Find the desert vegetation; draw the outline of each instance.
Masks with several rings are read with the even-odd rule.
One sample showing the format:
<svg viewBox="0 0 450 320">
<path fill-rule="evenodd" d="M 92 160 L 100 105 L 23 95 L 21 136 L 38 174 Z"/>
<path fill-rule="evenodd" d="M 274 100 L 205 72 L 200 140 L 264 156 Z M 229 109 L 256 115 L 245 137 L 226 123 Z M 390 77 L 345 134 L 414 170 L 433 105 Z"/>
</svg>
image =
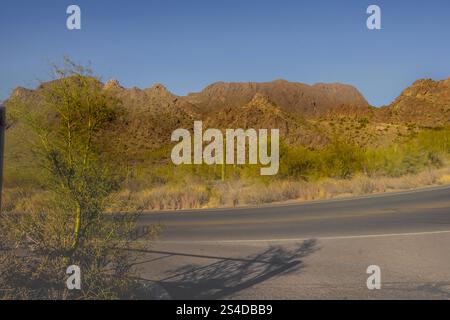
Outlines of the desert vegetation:
<svg viewBox="0 0 450 320">
<path fill-rule="evenodd" d="M 310 150 L 303 147 L 282 146 L 280 173 L 275 177 L 259 177 L 257 168 L 253 166 L 226 166 L 226 181 L 221 181 L 221 168 L 204 166 L 196 167 L 175 167 L 157 168 L 152 172 L 153 182 L 136 177 L 135 185 L 124 189 L 118 193 L 117 202 L 111 204 L 110 211 L 161 210 L 256 205 L 291 200 L 313 200 L 406 190 L 449 183 L 450 127 L 423 131 L 405 142 L 378 148 L 364 148 L 347 143 L 336 141 L 319 150 Z"/>
<path fill-rule="evenodd" d="M 135 226 L 139 215 L 143 211 L 240 206 L 289 201 L 304 201 L 387 192 L 450 183 L 450 126 L 446 120 L 449 82 L 418 81 L 391 105 L 378 109 L 370 107 L 355 88 L 334 84 L 331 91 L 327 85 L 309 86 L 282 81 L 260 84 L 213 84 L 200 93 L 182 97 L 174 96 L 159 84 L 147 89 L 125 89 L 116 81 L 101 82 L 90 70 L 66 60 L 64 67 L 53 66 L 54 80 L 42 83 L 34 90 L 17 88 L 7 102 L 7 124 L 4 185 L 0 228 L 0 298 L 132 298 L 140 285 L 132 265 L 138 258 L 136 247 L 150 242 L 134 241 L 138 237 L 150 239 L 158 232 L 156 227 L 140 230 Z M 219 128 L 279 128 L 281 133 L 280 168 L 276 176 L 260 176 L 260 165 L 174 165 L 170 160 L 171 143 L 170 134 L 174 129 L 191 126 L 194 120 L 203 120 L 207 126 Z M 66 269 L 70 265 L 79 265 L 83 271 L 83 290 L 71 292 L 65 287 Z M 408 112 L 416 103 L 422 113 Z M 421 114 L 426 121 L 422 125 Z"/>
<path fill-rule="evenodd" d="M 104 84 L 81 67 L 69 63 L 70 74 L 57 68 L 54 81 L 43 83 L 35 90 L 17 88 L 6 103 L 8 112 L 5 166 L 4 211 L 28 212 L 50 200 L 57 184 L 49 188 L 48 169 L 53 169 L 54 182 L 65 178 L 66 172 L 88 174 L 78 185 L 68 186 L 75 198 L 85 197 L 75 191 L 92 183 L 104 183 L 90 201 L 102 201 L 102 209 L 109 212 L 135 212 L 139 210 L 181 209 L 268 203 L 277 201 L 318 199 L 407 189 L 445 183 L 450 151 L 450 128 L 448 123 L 449 81 L 418 80 L 401 94 L 391 105 L 377 109 L 370 106 L 354 87 L 339 84 L 310 86 L 279 80 L 268 83 L 217 83 L 207 87 L 204 91 L 183 97 L 175 96 L 159 83 L 144 90 L 138 88 L 124 89 L 115 79 Z M 170 133 L 177 128 L 191 128 L 194 120 L 204 120 L 205 127 L 226 128 L 279 128 L 281 136 L 280 169 L 275 177 L 260 177 L 258 165 L 172 165 Z M 69 152 L 67 161 L 54 154 L 45 154 L 48 141 L 56 137 L 65 137 L 56 146 L 59 150 L 70 142 L 74 150 Z M 54 121 L 71 117 L 83 125 L 70 128 L 78 136 L 69 138 L 67 124 Z M 93 177 L 90 167 L 109 164 Z M 95 155 L 87 162 L 84 155 L 88 151 Z M 97 123 L 90 123 L 90 111 L 97 118 Z M 69 103 L 76 106 L 75 110 L 66 109 Z M 79 141 L 89 141 L 88 145 L 81 146 Z M 95 101 L 95 110 L 90 109 Z"/>
<path fill-rule="evenodd" d="M 279 174 L 274 177 L 263 177 L 259 175 L 259 167 L 254 165 L 226 165 L 224 169 L 221 165 L 175 166 L 169 162 L 161 164 L 153 163 L 150 167 L 131 168 L 126 182 L 110 196 L 105 209 L 109 212 L 127 212 L 217 207 L 227 207 L 259 204 L 292 200 L 313 200 L 405 190 L 415 188 L 449 183 L 450 128 L 444 128 L 424 130 L 401 142 L 377 148 L 365 147 L 337 140 L 332 142 L 320 149 L 310 149 L 305 147 L 282 144 Z M 31 187 L 22 187 L 19 183 L 14 186 L 7 185 L 4 204 L 7 210 L 26 211 L 49 196 L 48 190 Z"/>
<path fill-rule="evenodd" d="M 132 269 L 133 263 L 137 258 L 134 241 L 137 237 L 151 237 L 156 229 L 137 230 L 135 222 L 139 213 L 119 216 L 105 215 L 108 200 L 120 189 L 124 175 L 118 158 L 113 163 L 103 149 L 104 145 L 100 140 L 106 129 L 120 119 L 120 102 L 105 95 L 98 83 L 88 70 L 67 60 L 64 68 L 54 67 L 55 81 L 45 84 L 40 93 L 39 105 L 24 103 L 17 101 L 10 121 L 20 120 L 24 151 L 28 152 L 27 158 L 39 178 L 30 180 L 29 190 L 45 190 L 43 196 L 39 196 L 37 201 L 30 200 L 28 207 L 16 211 L 15 203 L 28 198 L 21 190 L 18 194 L 5 192 L 5 205 L 0 215 L 1 234 L 0 263 L 0 299 L 91 299 L 132 298 L 139 290 L 139 283 Z M 68 290 L 66 283 L 66 269 L 74 264 L 81 269 L 82 283 L 81 290 Z M 22 190 L 19 183 L 15 188 Z"/>
</svg>

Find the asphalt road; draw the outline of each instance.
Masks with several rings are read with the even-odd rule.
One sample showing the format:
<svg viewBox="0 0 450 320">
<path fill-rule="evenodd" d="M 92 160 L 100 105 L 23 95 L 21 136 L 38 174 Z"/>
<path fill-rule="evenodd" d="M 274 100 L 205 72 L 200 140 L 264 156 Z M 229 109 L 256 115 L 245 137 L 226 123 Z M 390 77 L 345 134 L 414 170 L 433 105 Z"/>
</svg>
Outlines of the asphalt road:
<svg viewBox="0 0 450 320">
<path fill-rule="evenodd" d="M 160 237 L 146 254 L 146 261 L 139 265 L 144 277 L 149 280 L 154 289 L 153 298 L 224 299 L 450 299 L 450 186 L 417 191 L 338 200 L 244 208 L 152 213 L 144 215 L 139 222 L 144 225 L 159 223 L 165 227 Z M 381 269 L 382 289 L 369 291 L 365 282 L 369 276 L 366 272 L 368 265 L 378 265 Z"/>
</svg>

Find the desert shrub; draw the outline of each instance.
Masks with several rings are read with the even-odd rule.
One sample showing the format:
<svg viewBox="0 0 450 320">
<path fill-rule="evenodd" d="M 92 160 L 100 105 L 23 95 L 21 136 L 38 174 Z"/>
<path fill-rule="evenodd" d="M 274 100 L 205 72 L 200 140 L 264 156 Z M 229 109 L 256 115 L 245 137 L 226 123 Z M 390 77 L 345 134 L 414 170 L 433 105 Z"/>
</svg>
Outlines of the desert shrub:
<svg viewBox="0 0 450 320">
<path fill-rule="evenodd" d="M 421 132 L 415 137 L 401 143 L 397 143 L 387 147 L 373 148 L 368 148 L 365 152 L 363 167 L 365 173 L 371 176 L 381 176 L 398 177 L 404 175 L 417 173 L 427 168 L 438 168 L 443 165 L 450 152 L 450 130 L 447 128 L 436 130 L 426 130 Z"/>
<path fill-rule="evenodd" d="M 444 128 L 439 128 L 430 130 L 426 130 L 418 133 L 417 138 L 417 144 L 425 150 L 439 154 L 450 154 L 450 127 L 446 127 Z"/>
<path fill-rule="evenodd" d="M 321 164 L 320 165 L 318 154 L 303 147 L 293 147 L 282 145 L 282 151 L 280 157 L 280 175 L 287 177 L 291 177 L 304 180 L 308 180 L 312 176 L 316 174 Z"/>
<path fill-rule="evenodd" d="M 86 69 L 67 60 L 64 69 L 55 67 L 56 80 L 43 86 L 39 97 L 32 101 L 9 101 L 27 132 L 27 147 L 33 150 L 34 161 L 46 175 L 43 182 L 50 195 L 34 203 L 21 213 L 3 211 L 0 217 L 2 228 L 4 250 L 0 250 L 0 298 L 61 299 L 70 298 L 97 299 L 132 297 L 137 285 L 132 267 L 137 255 L 133 249 L 138 214 L 109 216 L 104 213 L 111 195 L 120 190 L 124 175 L 117 157 L 113 159 L 103 148 L 106 142 L 102 138 L 106 128 L 114 124 L 120 111 L 120 101 L 109 97 L 98 80 Z M 71 265 L 80 266 L 82 275 L 82 289 L 70 291 L 65 286 L 66 268 Z M 152 236 L 154 228 L 142 231 L 141 236 Z"/>
<path fill-rule="evenodd" d="M 337 140 L 336 140 L 325 147 L 325 149 L 321 151 L 321 158 L 322 166 L 321 171 L 323 176 L 338 178 L 349 178 L 362 170 L 363 154 L 363 150 L 358 146 Z"/>
</svg>

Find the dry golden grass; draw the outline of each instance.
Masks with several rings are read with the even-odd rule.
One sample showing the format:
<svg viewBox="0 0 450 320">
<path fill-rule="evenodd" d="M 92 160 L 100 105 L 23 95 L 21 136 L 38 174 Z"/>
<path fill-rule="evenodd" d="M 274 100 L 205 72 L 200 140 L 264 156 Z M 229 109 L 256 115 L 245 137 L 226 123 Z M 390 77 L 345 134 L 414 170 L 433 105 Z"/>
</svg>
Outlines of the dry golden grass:
<svg viewBox="0 0 450 320">
<path fill-rule="evenodd" d="M 361 175 L 350 179 L 337 180 L 328 178 L 313 182 L 289 180 L 276 180 L 264 183 L 257 179 L 233 180 L 206 184 L 199 179 L 190 179 L 178 184 L 169 184 L 136 192 L 125 190 L 113 195 L 109 200 L 108 212 L 130 212 L 138 210 L 150 211 L 157 210 L 171 210 L 243 206 L 248 205 L 258 205 L 288 201 L 305 201 L 337 198 L 406 190 L 429 186 L 450 184 L 450 165 L 444 168 L 427 170 L 420 173 L 396 177 L 369 177 Z M 44 202 L 48 195 L 45 191 L 27 191 L 16 188 L 4 189 L 3 200 L 3 210 L 26 212 Z"/>
<path fill-rule="evenodd" d="M 125 211 L 137 209 L 148 210 L 171 210 L 201 208 L 232 207 L 250 205 L 257 205 L 287 201 L 304 201 L 336 198 L 406 190 L 429 186 L 441 185 L 450 183 L 450 166 L 442 169 L 424 171 L 418 174 L 399 177 L 379 177 L 371 178 L 364 176 L 358 176 L 347 180 L 325 179 L 315 182 L 284 180 L 276 180 L 269 183 L 263 183 L 258 180 L 234 180 L 223 182 L 217 182 L 211 185 L 206 185 L 198 181 L 191 181 L 182 185 L 168 185 L 148 190 L 141 191 L 133 194 L 128 191 L 123 191 L 124 203 L 132 204 L 126 208 L 114 207 L 113 211 Z"/>
<path fill-rule="evenodd" d="M 33 190 L 26 188 L 15 187 L 13 188 L 4 188 L 2 196 L 2 210 L 7 211 L 30 212 L 37 208 L 42 206 L 48 199 L 50 195 L 48 192 L 41 190 Z"/>
<path fill-rule="evenodd" d="M 450 184 L 450 174 L 446 174 L 448 175 L 443 175 L 439 180 L 440 183 L 443 184 Z"/>
</svg>

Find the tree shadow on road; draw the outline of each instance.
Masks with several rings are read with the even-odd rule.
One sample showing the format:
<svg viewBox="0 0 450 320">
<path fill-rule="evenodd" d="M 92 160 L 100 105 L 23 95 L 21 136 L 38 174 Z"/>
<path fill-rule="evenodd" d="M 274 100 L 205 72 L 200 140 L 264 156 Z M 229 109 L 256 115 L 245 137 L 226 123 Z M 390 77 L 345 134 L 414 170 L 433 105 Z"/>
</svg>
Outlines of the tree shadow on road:
<svg viewBox="0 0 450 320">
<path fill-rule="evenodd" d="M 170 294 L 172 299 L 223 299 L 229 297 L 243 290 L 266 281 L 273 278 L 300 270 L 304 265 L 301 259 L 314 252 L 319 249 L 316 240 L 307 240 L 291 249 L 287 249 L 280 246 L 272 246 L 263 251 L 244 258 L 220 258 L 216 261 L 212 263 L 204 265 L 188 265 L 169 271 L 170 276 L 157 282 Z"/>
<path fill-rule="evenodd" d="M 418 299 L 439 299 L 450 300 L 450 282 L 442 281 L 437 282 L 422 282 L 424 283 L 416 282 L 391 282 L 383 283 L 383 289 L 395 292 L 395 295 L 399 297 L 399 299 Z"/>
</svg>

